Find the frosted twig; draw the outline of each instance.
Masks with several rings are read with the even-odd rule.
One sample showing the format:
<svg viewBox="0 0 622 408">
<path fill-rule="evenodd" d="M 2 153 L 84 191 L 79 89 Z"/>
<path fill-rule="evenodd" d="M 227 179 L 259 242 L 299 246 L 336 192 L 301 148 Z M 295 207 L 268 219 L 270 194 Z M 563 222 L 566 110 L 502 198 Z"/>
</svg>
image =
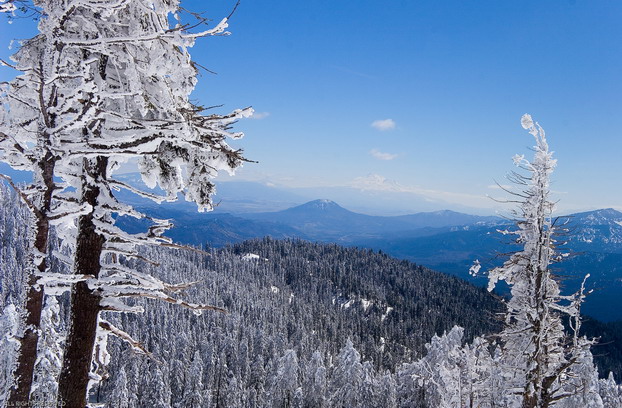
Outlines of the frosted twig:
<svg viewBox="0 0 622 408">
<path fill-rule="evenodd" d="M 132 349 L 146 356 L 151 359 L 155 362 L 159 364 L 163 364 L 160 360 L 156 359 L 152 353 L 146 349 L 144 345 L 138 341 L 134 339 L 126 332 L 114 326 L 108 322 L 103 320 L 99 322 L 99 327 L 113 334 L 130 345 L 131 345 Z"/>
</svg>

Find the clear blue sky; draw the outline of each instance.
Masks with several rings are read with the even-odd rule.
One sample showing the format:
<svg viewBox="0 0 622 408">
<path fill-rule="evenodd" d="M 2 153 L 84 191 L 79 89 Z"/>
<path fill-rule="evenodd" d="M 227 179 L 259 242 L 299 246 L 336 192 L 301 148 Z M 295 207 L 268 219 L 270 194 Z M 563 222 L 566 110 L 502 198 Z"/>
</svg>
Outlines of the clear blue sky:
<svg viewBox="0 0 622 408">
<path fill-rule="evenodd" d="M 241 121 L 236 127 L 247 134 L 237 145 L 244 148 L 248 157 L 261 163 L 246 165 L 233 180 L 254 180 L 292 187 L 313 186 L 359 186 L 370 179 L 374 188 L 389 188 L 377 184 L 383 179 L 394 189 L 401 189 L 476 207 L 492 206 L 486 195 L 504 196 L 490 187 L 496 180 L 505 184 L 504 175 L 513 169 L 511 158 L 515 153 L 529 153 L 530 137 L 520 126 L 520 116 L 528 111 L 544 127 L 559 161 L 553 184 L 562 211 L 607 207 L 622 209 L 622 159 L 622 2 L 616 0 L 480 1 L 338 0 L 287 1 L 243 0 L 230 22 L 231 37 L 201 39 L 192 52 L 198 62 L 219 74 L 203 74 L 193 98 L 205 105 L 224 104 L 223 112 L 251 104 L 263 119 Z M 234 0 L 181 1 L 187 9 L 206 12 L 217 22 L 231 10 Z M 16 22 L 12 27 L 2 24 L 0 55 L 6 58 L 9 39 L 23 34 Z M 12 74 L 5 68 L 0 75 L 5 80 Z"/>
</svg>

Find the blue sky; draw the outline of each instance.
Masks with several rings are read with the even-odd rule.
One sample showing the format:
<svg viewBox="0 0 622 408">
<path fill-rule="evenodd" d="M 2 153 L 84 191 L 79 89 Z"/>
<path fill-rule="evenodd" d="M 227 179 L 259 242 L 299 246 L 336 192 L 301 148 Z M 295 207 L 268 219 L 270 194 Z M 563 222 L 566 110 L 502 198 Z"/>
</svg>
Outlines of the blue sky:
<svg viewBox="0 0 622 408">
<path fill-rule="evenodd" d="M 291 1 L 243 0 L 230 22 L 231 36 L 200 40 L 192 52 L 198 62 L 218 74 L 203 73 L 193 98 L 204 105 L 224 104 L 223 112 L 252 104 L 259 118 L 241 121 L 236 127 L 247 135 L 234 145 L 244 148 L 248 157 L 260 163 L 247 165 L 232 180 L 254 180 L 287 187 L 345 186 L 394 191 L 403 190 L 438 202 L 439 209 L 457 204 L 485 209 L 495 206 L 485 195 L 504 197 L 500 191 L 489 187 L 496 181 L 505 184 L 505 174 L 514 169 L 511 158 L 515 153 L 529 153 L 530 135 L 520 127 L 520 116 L 528 111 L 544 127 L 559 161 L 553 184 L 562 211 L 610 207 L 622 208 L 622 191 L 618 177 L 622 174 L 622 23 L 622 1 L 445 1 L 365 0 L 353 1 L 333 0 Z M 235 1 L 182 1 L 187 9 L 206 12 L 216 22 L 228 14 Z M 25 24 L 18 22 L 9 27 L 3 22 L 0 33 L 2 58 L 11 53 L 6 46 L 12 37 L 30 35 Z M 3 69 L 0 77 L 7 80 L 12 73 Z"/>
</svg>

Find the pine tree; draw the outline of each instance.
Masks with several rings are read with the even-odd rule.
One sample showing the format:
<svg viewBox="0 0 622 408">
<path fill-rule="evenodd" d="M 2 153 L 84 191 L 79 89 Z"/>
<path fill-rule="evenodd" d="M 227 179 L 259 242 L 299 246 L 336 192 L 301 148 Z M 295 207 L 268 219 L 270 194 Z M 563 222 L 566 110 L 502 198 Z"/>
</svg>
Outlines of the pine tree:
<svg viewBox="0 0 622 408">
<path fill-rule="evenodd" d="M 599 379 L 599 394 L 602 398 L 603 406 L 605 408 L 614 408 L 622 406 L 622 386 L 616 383 L 614 378 L 613 373 L 610 373 L 607 379 Z"/>
<path fill-rule="evenodd" d="M 49 404 L 56 399 L 58 375 L 59 375 L 62 361 L 62 345 L 64 337 L 63 333 L 58 332 L 60 324 L 60 306 L 54 296 L 48 296 L 45 300 L 45 304 L 41 316 L 41 336 L 38 344 L 37 359 L 35 366 L 32 390 L 30 398 L 37 404 Z"/>
<path fill-rule="evenodd" d="M 305 400 L 304 405 L 310 408 L 320 408 L 325 406 L 327 386 L 327 371 L 325 367 L 322 355 L 319 351 L 315 351 L 312 355 L 310 361 L 307 362 L 305 370 L 304 379 L 302 384 Z"/>
<path fill-rule="evenodd" d="M 330 393 L 330 406 L 343 407 L 359 406 L 362 402 L 362 397 L 361 392 L 364 381 L 364 371 L 359 352 L 354 347 L 352 342 L 349 338 L 340 352 L 335 362 L 331 377 L 331 382 L 329 387 Z"/>
<path fill-rule="evenodd" d="M 116 378 L 115 383 L 110 396 L 108 399 L 109 405 L 118 408 L 131 408 L 130 401 L 129 391 L 127 385 L 128 380 L 126 372 L 124 367 L 121 367 L 118 373 Z"/>
<path fill-rule="evenodd" d="M 198 351 L 194 353 L 194 356 L 192 362 L 186 376 L 186 383 L 184 387 L 183 394 L 182 406 L 189 407 L 195 407 L 205 406 L 205 397 L 204 388 L 202 383 L 203 371 L 203 361 Z"/>
<path fill-rule="evenodd" d="M 49 257 L 48 250 L 51 224 L 64 216 L 65 210 L 52 203 L 60 187 L 54 180 L 55 167 L 59 157 L 54 150 L 57 131 L 80 115 L 73 112 L 60 117 L 59 112 L 70 112 L 78 106 L 83 94 L 76 92 L 76 80 L 67 81 L 63 74 L 63 64 L 60 58 L 61 54 L 49 36 L 42 34 L 25 43 L 12 58 L 15 62 L 14 69 L 23 72 L 3 89 L 0 113 L 0 159 L 16 169 L 33 171 L 33 183 L 26 188 L 19 188 L 5 175 L 1 175 L 19 194 L 33 214 L 32 259 L 28 266 L 29 271 L 27 292 L 25 301 L 24 332 L 19 338 L 20 345 L 15 372 L 16 381 L 9 399 L 11 404 L 15 405 L 28 402 L 32 384 L 42 310 L 44 301 L 44 288 L 38 280 L 48 272 Z M 48 30 L 45 19 L 40 21 L 39 29 L 43 32 Z"/>
<path fill-rule="evenodd" d="M 292 349 L 289 349 L 285 351 L 283 356 L 278 360 L 277 369 L 273 379 L 271 392 L 273 405 L 275 406 L 292 407 L 295 392 L 299 384 L 299 365 L 296 351 Z"/>
<path fill-rule="evenodd" d="M 213 29 L 194 34 L 186 33 L 183 26 L 169 28 L 169 19 L 178 9 L 178 1 L 119 0 L 113 4 L 96 1 L 37 1 L 43 14 L 39 27 L 41 34 L 23 48 L 22 54 L 30 56 L 29 62 L 39 59 L 47 65 L 24 68 L 36 76 L 24 80 L 33 100 L 47 104 L 23 102 L 30 110 L 21 125 L 35 125 L 43 161 L 29 160 L 32 168 L 43 162 L 43 178 L 35 181 L 35 187 L 46 192 L 46 207 L 55 198 L 60 206 L 53 211 L 43 208 L 41 220 L 47 221 L 53 217 L 71 222 L 77 218 L 77 235 L 63 237 L 76 240 L 74 278 L 58 277 L 51 285 L 73 284 L 69 331 L 59 383 L 59 396 L 64 404 L 79 406 L 84 404 L 89 383 L 93 384 L 90 357 L 93 353 L 99 330 L 106 330 L 136 344 L 126 333 L 99 319 L 100 310 L 133 311 L 114 298 L 144 296 L 178 302 L 167 293 L 177 288 L 152 278 L 138 275 L 120 265 L 124 260 L 138 256 L 134 246 L 141 244 L 170 244 L 160 236 L 167 224 L 159 221 L 145 234 L 132 236 L 114 227 L 113 214 L 141 217 L 140 213 L 116 200 L 112 191 L 123 187 L 158 201 L 175 198 L 178 192 L 185 191 L 186 199 L 197 203 L 200 210 L 210 209 L 214 186 L 211 180 L 220 170 L 231 171 L 243 162 L 241 151 L 230 148 L 224 138 L 242 136 L 229 132 L 229 126 L 238 118 L 248 115 L 252 110 L 240 110 L 224 116 L 203 114 L 201 109 L 187 100 L 196 82 L 196 69 L 186 51 L 198 37 L 221 34 L 226 27 L 226 19 Z M 148 185 L 158 183 L 168 195 L 163 197 L 142 193 L 111 177 L 118 164 L 132 157 L 140 158 L 140 169 Z M 29 157 L 14 142 L 14 136 L 3 133 L 1 141 L 23 156 L 9 154 L 12 164 Z M 45 185 L 53 176 L 60 177 L 65 184 L 61 188 Z M 208 308 L 181 301 L 183 306 L 198 310 Z M 46 251 L 35 241 L 38 260 Z M 30 283 L 41 294 L 38 277 Z M 28 385 L 18 387 L 28 398 Z M 37 322 L 28 322 L 26 327 L 36 329 Z M 47 228 L 40 227 L 41 235 L 47 237 Z M 17 373 L 19 381 L 31 377 Z M 46 266 L 39 261 L 40 272 L 44 272 Z M 40 300 L 34 311 L 41 311 Z M 43 84 L 52 84 L 42 91 Z M 60 190 L 53 198 L 50 193 Z"/>
<path fill-rule="evenodd" d="M 585 364 L 590 377 L 594 371 L 589 348 L 591 341 L 578 336 L 580 317 L 580 305 L 584 298 L 583 289 L 572 296 L 561 296 L 558 282 L 551 271 L 551 264 L 563 258 L 555 249 L 555 233 L 558 229 L 552 216 L 554 205 L 550 198 L 550 176 L 556 164 L 548 145 L 544 130 L 526 114 L 521 119 L 522 126 L 535 138 L 534 157 L 530 162 L 523 156 L 515 156 L 514 163 L 529 173 L 525 175 L 513 173 L 511 180 L 524 187 L 523 192 L 514 194 L 520 199 L 520 207 L 516 212 L 518 230 L 505 232 L 516 235 L 516 242 L 524 247 L 502 265 L 489 272 L 489 290 L 493 289 L 499 280 L 504 280 L 511 287 L 511 298 L 506 302 L 505 327 L 500 336 L 502 348 L 501 357 L 504 374 L 508 378 L 504 384 L 507 406 L 521 406 L 525 408 L 546 408 L 574 394 L 579 390 L 567 388 L 568 378 L 580 374 L 573 370 L 578 364 Z M 560 313 L 568 314 L 575 325 L 574 337 L 565 333 Z M 571 303 L 564 306 L 564 301 Z"/>
<path fill-rule="evenodd" d="M 19 344 L 13 339 L 17 336 L 19 328 L 20 317 L 14 304 L 8 304 L 4 309 L 0 315 L 0 341 L 0 372 L 0 403 L 3 407 L 8 396 L 4 395 L 4 390 L 8 390 L 12 384 L 14 364 L 19 347 Z"/>
</svg>

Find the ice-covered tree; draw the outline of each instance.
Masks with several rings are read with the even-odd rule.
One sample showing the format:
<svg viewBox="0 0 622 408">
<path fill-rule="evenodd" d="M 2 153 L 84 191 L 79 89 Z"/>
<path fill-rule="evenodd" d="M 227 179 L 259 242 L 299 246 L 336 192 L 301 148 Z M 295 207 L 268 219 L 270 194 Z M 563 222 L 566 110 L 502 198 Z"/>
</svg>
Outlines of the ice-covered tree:
<svg viewBox="0 0 622 408">
<path fill-rule="evenodd" d="M 129 408 L 133 405 L 130 405 L 130 394 L 127 385 L 128 380 L 126 372 L 124 367 L 121 367 L 117 375 L 114 387 L 111 394 L 108 399 L 109 403 L 115 407 L 122 408 Z"/>
<path fill-rule="evenodd" d="M 303 380 L 302 387 L 305 399 L 304 405 L 311 408 L 318 408 L 325 405 L 327 386 L 327 371 L 325 367 L 322 354 L 318 351 L 315 351 L 312 355 L 310 361 L 307 362 Z"/>
<path fill-rule="evenodd" d="M 274 406 L 279 406 L 288 407 L 292 406 L 292 402 L 295 392 L 299 385 L 299 364 L 297 355 L 295 350 L 289 348 L 279 360 L 278 359 L 277 369 L 272 382 L 272 402 Z"/>
<path fill-rule="evenodd" d="M 205 406 L 205 391 L 202 383 L 203 371 L 203 361 L 198 351 L 194 354 L 193 359 L 187 374 L 183 392 L 182 406 L 190 407 L 191 406 Z"/>
<path fill-rule="evenodd" d="M 45 35 L 39 35 L 24 43 L 20 49 L 12 58 L 15 62 L 11 66 L 22 73 L 9 83 L 3 84 L 0 94 L 2 101 L 0 112 L 0 159 L 16 169 L 32 171 L 33 175 L 32 185 L 19 189 L 5 174 L 0 176 L 11 184 L 34 215 L 31 241 L 33 246 L 32 262 L 27 266 L 29 273 L 24 310 L 24 331 L 18 338 L 20 345 L 15 373 L 16 380 L 9 399 L 13 405 L 28 400 L 32 382 L 44 295 L 42 286 L 39 282 L 40 276 L 48 271 L 48 240 L 51 224 L 63 218 L 65 211 L 53 202 L 54 197 L 61 188 L 54 180 L 55 167 L 59 157 L 54 147 L 61 129 L 81 115 L 76 109 L 83 94 L 76 92 L 76 78 L 69 80 L 63 75 L 64 67 L 60 53 Z M 45 21 L 41 21 L 40 29 L 44 31 Z"/>
<path fill-rule="evenodd" d="M 45 304 L 41 314 L 41 336 L 38 344 L 37 361 L 36 361 L 30 398 L 35 404 L 49 404 L 56 399 L 58 377 L 60 370 L 62 358 L 62 345 L 64 338 L 63 333 L 59 333 L 60 319 L 60 308 L 55 296 L 48 296 L 45 300 Z"/>
<path fill-rule="evenodd" d="M 515 156 L 514 161 L 526 174 L 513 173 L 510 179 L 522 187 L 522 192 L 514 193 L 520 204 L 514 214 L 517 219 L 517 230 L 502 232 L 514 235 L 522 249 L 516 252 L 501 266 L 489 271 L 489 290 L 493 289 L 498 281 L 503 280 L 510 286 L 511 298 L 506 302 L 505 327 L 499 336 L 502 349 L 500 357 L 504 380 L 505 405 L 528 408 L 551 406 L 578 393 L 589 393 L 594 399 L 591 406 L 599 406 L 598 397 L 586 390 L 595 379 L 590 350 L 591 341 L 578 335 L 580 323 L 580 306 L 584 296 L 583 289 L 571 296 L 561 296 L 558 282 L 551 270 L 551 265 L 564 257 L 556 251 L 555 234 L 558 228 L 553 217 L 554 203 L 550 197 L 550 177 L 556 164 L 548 145 L 544 130 L 526 114 L 521 118 L 521 125 L 535 138 L 534 157 L 530 162 L 523 156 Z M 562 314 L 568 315 L 574 329 L 574 333 L 566 333 L 562 321 Z M 581 377 L 583 381 L 576 381 L 576 377 Z"/>
<path fill-rule="evenodd" d="M 403 365 L 399 374 L 413 399 L 412 404 L 424 403 L 426 406 L 445 407 L 462 406 L 464 401 L 463 394 L 465 388 L 461 382 L 464 351 L 461 347 L 464 329 L 457 326 L 442 336 L 434 336 L 430 343 L 426 344 L 427 355 L 415 362 Z M 407 379 L 413 382 L 408 383 Z"/>
<path fill-rule="evenodd" d="M 362 402 L 362 388 L 365 378 L 364 370 L 361 361 L 360 353 L 354 347 L 352 341 L 348 339 L 345 346 L 344 345 L 336 359 L 332 373 L 329 388 L 330 395 L 329 400 L 329 405 L 334 406 L 361 406 Z"/>
<path fill-rule="evenodd" d="M 4 309 L 0 315 L 0 332 L 2 335 L 0 338 L 0 369 L 2 369 L 0 377 L 0 403 L 4 404 L 7 399 L 7 395 L 3 395 L 5 390 L 8 390 L 11 384 L 14 365 L 19 345 L 15 340 L 17 334 L 19 329 L 20 317 L 14 304 L 8 304 Z"/>
<path fill-rule="evenodd" d="M 59 387 L 60 399 L 67 405 L 83 406 L 89 381 L 98 378 L 90 373 L 93 350 L 99 330 L 106 330 L 136 344 L 126 333 L 99 319 L 100 310 L 131 311 L 117 298 L 145 296 L 180 304 L 198 311 L 207 307 L 178 301 L 169 295 L 176 287 L 126 268 L 123 259 L 140 258 L 135 249 L 140 244 L 169 244 L 160 235 L 168 224 L 158 222 L 145 234 L 129 235 L 114 226 L 114 215 L 142 215 L 116 200 L 112 191 L 125 188 L 158 201 L 175 198 L 182 191 L 186 199 L 197 203 L 200 210 L 211 209 L 212 179 L 220 170 L 232 171 L 244 161 L 241 152 L 228 146 L 224 139 L 241 137 L 228 129 L 235 120 L 250 114 L 251 110 L 239 110 L 227 115 L 206 115 L 202 108 L 189 103 L 189 96 L 196 82 L 196 68 L 187 51 L 197 38 L 224 33 L 227 18 L 211 30 L 190 34 L 184 25 L 170 26 L 169 21 L 177 16 L 179 2 L 166 0 L 64 1 L 40 1 L 35 3 L 42 11 L 38 36 L 24 44 L 21 53 L 27 61 L 19 66 L 26 75 L 20 84 L 25 91 L 8 101 L 19 101 L 8 110 L 31 137 L 34 142 L 15 144 L 16 134 L 3 132 L 2 139 L 12 165 L 36 167 L 46 152 L 53 156 L 45 160 L 46 171 L 62 179 L 65 189 L 54 197 L 60 205 L 57 211 L 44 211 L 44 215 L 77 222 L 62 229 L 65 239 L 76 241 L 74 277 L 45 277 L 48 285 L 73 285 L 69 329 Z M 148 185 L 158 184 L 168 194 L 165 198 L 141 192 L 111 177 L 115 167 L 131 158 L 140 158 L 139 167 Z M 42 152 L 33 161 L 30 156 L 42 145 Z M 43 190 L 42 182 L 35 179 L 35 189 Z M 28 114 L 19 118 L 20 109 Z M 41 284 L 40 278 L 31 287 Z M 55 186 L 46 192 L 59 189 Z"/>
<path fill-rule="evenodd" d="M 610 373 L 607 379 L 599 379 L 599 395 L 601 396 L 604 408 L 611 408 L 618 407 L 622 406 L 622 386 L 617 383 L 614 378 L 613 373 Z"/>
</svg>

